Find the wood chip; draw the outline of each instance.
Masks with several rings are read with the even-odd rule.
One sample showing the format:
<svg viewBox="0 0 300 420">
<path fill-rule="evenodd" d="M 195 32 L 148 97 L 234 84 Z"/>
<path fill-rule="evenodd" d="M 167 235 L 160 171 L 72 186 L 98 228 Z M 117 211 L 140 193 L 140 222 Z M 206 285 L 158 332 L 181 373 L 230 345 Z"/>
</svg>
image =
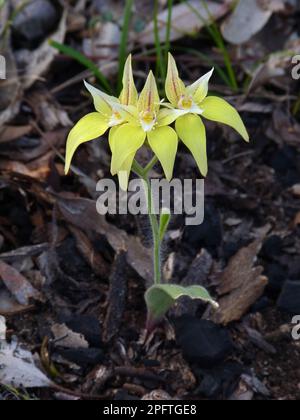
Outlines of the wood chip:
<svg viewBox="0 0 300 420">
<path fill-rule="evenodd" d="M 114 262 L 110 278 L 110 287 L 108 296 L 107 300 L 108 304 L 108 309 L 106 315 L 104 326 L 103 340 L 106 342 L 110 341 L 118 332 L 122 322 L 125 309 L 127 292 L 127 288 L 126 261 L 126 256 L 124 251 L 118 254 L 117 254 Z"/>
<path fill-rule="evenodd" d="M 268 283 L 268 279 L 261 275 L 264 269 L 260 266 L 254 267 L 258 254 L 262 246 L 263 239 L 258 239 L 252 243 L 247 247 L 241 249 L 230 261 L 227 267 L 222 274 L 219 282 L 218 293 L 222 296 L 219 301 L 220 307 L 217 312 L 213 314 L 212 319 L 216 322 L 226 325 L 231 322 L 240 320 L 242 317 L 257 300 L 263 294 L 264 290 Z"/>
<path fill-rule="evenodd" d="M 58 197 L 58 206 L 65 220 L 83 230 L 97 232 L 97 233 L 106 237 L 109 243 L 116 253 L 126 251 L 126 258 L 128 263 L 141 277 L 145 279 L 148 287 L 153 284 L 153 269 L 151 261 L 151 250 L 144 247 L 141 242 L 140 238 L 127 235 L 127 233 L 119 229 L 106 221 L 105 217 L 97 213 L 96 208 L 96 201 L 85 199 L 69 199 L 61 197 Z"/>
<path fill-rule="evenodd" d="M 182 281 L 181 285 L 186 287 L 194 285 L 197 285 L 205 287 L 207 286 L 207 280 L 212 268 L 213 262 L 212 256 L 204 248 L 196 257 L 192 263 L 188 272 L 186 276 Z M 187 313 L 193 315 L 195 315 L 201 303 L 192 300 L 186 297 L 182 297 L 179 301 L 176 306 L 175 311 L 176 316 L 180 316 Z"/>
<path fill-rule="evenodd" d="M 76 240 L 76 244 L 78 249 L 84 258 L 88 263 L 91 267 L 96 275 L 98 275 L 103 278 L 108 278 L 110 271 L 110 267 L 108 263 L 104 259 L 101 254 L 97 252 L 94 248 L 92 243 L 84 232 L 83 232 L 77 228 L 71 226 L 70 229 Z"/>
<path fill-rule="evenodd" d="M 56 340 L 58 340 L 57 345 L 60 346 L 67 348 L 71 348 L 75 349 L 82 348 L 86 349 L 89 348 L 89 344 L 86 340 L 83 335 L 75 332 L 70 329 L 64 324 L 53 324 L 51 328 L 52 333 L 53 333 Z"/>
</svg>

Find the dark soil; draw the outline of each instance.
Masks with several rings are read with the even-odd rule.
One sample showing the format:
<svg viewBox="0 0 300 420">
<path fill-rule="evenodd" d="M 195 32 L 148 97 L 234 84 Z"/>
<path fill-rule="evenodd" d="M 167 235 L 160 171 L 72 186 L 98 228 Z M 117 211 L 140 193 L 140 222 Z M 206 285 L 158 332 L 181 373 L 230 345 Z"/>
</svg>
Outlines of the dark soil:
<svg viewBox="0 0 300 420">
<path fill-rule="evenodd" d="M 206 182 L 206 212 L 204 225 L 186 228 L 182 217 L 174 217 L 171 226 L 172 233 L 164 245 L 164 259 L 173 283 L 196 281 L 207 287 L 217 299 L 221 299 L 219 279 L 222 272 L 239 251 L 261 237 L 260 232 L 269 225 L 254 266 L 261 265 L 269 284 L 241 318 L 223 326 L 211 319 L 205 306 L 183 301 L 149 337 L 145 336 L 146 313 L 144 297 L 147 281 L 133 269 L 127 257 L 128 249 L 121 251 L 114 248 L 105 229 L 127 233 L 130 238 L 139 236 L 145 248 L 151 245 L 149 224 L 143 217 L 108 216 L 109 225 L 100 228 L 93 201 L 90 213 L 81 212 L 83 199 L 96 200 L 95 184 L 99 177 L 110 177 L 108 148 L 105 140 L 88 143 L 80 148 L 73 162 L 79 173 L 64 176 L 60 153 L 64 153 L 67 128 L 60 126 L 48 131 L 32 102 L 36 92 L 48 93 L 60 108 L 67 111 L 72 122 L 92 110 L 92 105 L 83 94 L 82 83 L 76 82 L 51 94 L 51 90 L 85 69 L 60 54 L 54 60 L 43 81 L 38 81 L 24 96 L 20 111 L 10 123 L 12 127 L 32 125 L 28 132 L 9 141 L 0 141 L 0 260 L 12 266 L 28 280 L 42 295 L 20 308 L 14 300 L 6 311 L 1 309 L 0 314 L 6 317 L 8 342 L 14 336 L 31 351 L 40 355 L 43 370 L 59 385 L 60 389 L 27 390 L 32 398 L 45 399 L 91 398 L 124 400 L 149 396 L 153 399 L 241 399 L 300 400 L 300 342 L 292 339 L 292 317 L 298 314 L 293 292 L 282 294 L 290 281 L 295 288 L 300 282 L 300 194 L 295 194 L 293 187 L 300 184 L 300 122 L 289 112 L 289 100 L 281 86 L 263 88 L 245 99 L 243 95 L 234 95 L 234 102 L 270 106 L 270 110 L 263 114 L 260 109 L 242 114 L 251 138 L 250 146 L 244 143 L 230 130 L 224 130 L 211 123 L 207 124 L 210 170 Z M 195 179 L 198 175 L 195 164 L 182 145 L 175 166 L 175 177 Z M 186 79 L 195 79 L 207 69 L 183 52 L 178 55 Z M 82 348 L 65 345 L 54 325 L 65 325 L 69 330 L 81 335 L 88 346 Z M 31 41 L 16 33 L 15 48 L 29 44 L 34 49 L 36 40 Z M 7 399 L 22 398 L 23 388 L 17 396 L 0 386 L 0 397 Z M 213 89 L 226 96 L 227 89 L 217 77 Z M 148 61 L 141 51 L 137 51 L 137 67 L 141 69 Z M 77 44 L 81 31 L 68 34 L 68 42 Z M 152 155 L 147 149 L 139 157 L 141 163 Z M 235 63 L 242 81 L 245 76 L 239 63 Z M 196 48 L 198 40 L 182 40 Z M 207 54 L 212 53 L 213 46 L 207 43 Z M 0 293 L 7 290 L 0 279 Z M 202 251 L 201 264 L 194 263 Z M 155 170 L 159 175 L 162 171 L 158 165 Z M 291 81 L 284 79 L 285 83 L 291 88 Z M 300 88 L 293 83 L 294 91 Z"/>
</svg>

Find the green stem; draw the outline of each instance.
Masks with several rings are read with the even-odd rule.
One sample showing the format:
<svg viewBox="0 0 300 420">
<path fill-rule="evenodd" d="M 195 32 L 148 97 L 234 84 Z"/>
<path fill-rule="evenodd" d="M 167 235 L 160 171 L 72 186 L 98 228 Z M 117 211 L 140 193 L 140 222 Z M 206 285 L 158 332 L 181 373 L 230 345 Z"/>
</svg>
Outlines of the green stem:
<svg viewBox="0 0 300 420">
<path fill-rule="evenodd" d="M 148 175 L 150 171 L 151 171 L 158 161 L 157 157 L 155 155 L 144 169 L 144 173 L 147 175 Z"/>
<path fill-rule="evenodd" d="M 161 243 L 159 233 L 159 226 L 157 218 L 154 213 L 153 202 L 152 192 L 149 178 L 145 181 L 145 185 L 147 190 L 148 200 L 147 199 L 148 207 L 148 213 L 152 232 L 153 242 L 153 253 L 154 275 L 154 284 L 161 284 Z"/>
<path fill-rule="evenodd" d="M 147 199 L 147 204 L 149 219 L 151 227 L 153 240 L 153 252 L 154 274 L 154 284 L 161 284 L 162 280 L 161 271 L 161 247 L 160 228 L 157 217 L 155 211 L 151 186 L 149 175 L 149 173 L 157 161 L 155 156 L 144 169 L 135 161 L 134 161 L 132 169 L 143 181 L 144 183 Z"/>
</svg>

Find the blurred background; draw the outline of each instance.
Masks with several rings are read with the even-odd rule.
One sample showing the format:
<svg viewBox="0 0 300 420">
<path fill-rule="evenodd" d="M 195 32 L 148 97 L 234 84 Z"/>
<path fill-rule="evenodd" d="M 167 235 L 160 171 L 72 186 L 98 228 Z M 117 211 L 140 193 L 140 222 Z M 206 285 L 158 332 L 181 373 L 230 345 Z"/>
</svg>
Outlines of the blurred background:
<svg viewBox="0 0 300 420">
<path fill-rule="evenodd" d="M 73 391 L 73 398 L 83 398 L 87 395 L 113 399 L 148 398 L 159 399 L 182 398 L 205 399 L 300 399 L 299 343 L 291 337 L 292 317 L 300 313 L 300 2 L 296 0 L 77 0 L 0 0 L 0 313 L 6 351 L 0 355 L 0 364 L 7 367 L 0 372 L 0 399 L 66 399 L 70 394 L 47 389 L 50 379 Z M 209 313 L 203 305 L 184 301 L 172 312 L 163 326 L 145 342 L 140 337 L 146 317 L 143 299 L 145 288 L 152 280 L 149 228 L 145 219 L 129 216 L 98 216 L 95 206 L 97 180 L 110 176 L 110 156 L 106 137 L 83 145 L 76 154 L 71 173 L 66 177 L 63 171 L 66 136 L 75 122 L 93 109 L 91 98 L 82 85 L 84 79 L 113 95 L 120 94 L 124 62 L 132 52 L 135 80 L 140 91 L 150 68 L 154 71 L 162 98 L 169 50 L 175 56 L 183 81 L 189 84 L 214 67 L 215 72 L 210 85 L 210 94 L 222 96 L 238 109 L 250 134 L 250 146 L 243 142 L 233 130 L 208 122 L 209 175 L 205 181 L 205 221 L 201 226 L 185 227 L 183 215 L 174 217 L 164 249 L 164 275 L 166 280 L 185 285 L 198 284 L 208 287 L 220 304 L 219 312 Z M 181 144 L 175 167 L 175 177 L 199 179 L 197 167 L 187 149 Z M 36 352 L 40 357 L 39 367 L 32 358 L 32 367 L 23 374 L 23 358 L 11 359 L 11 336 L 27 347 L 26 361 Z M 137 157 L 141 163 L 148 161 L 152 154 L 144 148 Z M 152 176 L 162 176 L 161 167 L 156 166 Z"/>
</svg>

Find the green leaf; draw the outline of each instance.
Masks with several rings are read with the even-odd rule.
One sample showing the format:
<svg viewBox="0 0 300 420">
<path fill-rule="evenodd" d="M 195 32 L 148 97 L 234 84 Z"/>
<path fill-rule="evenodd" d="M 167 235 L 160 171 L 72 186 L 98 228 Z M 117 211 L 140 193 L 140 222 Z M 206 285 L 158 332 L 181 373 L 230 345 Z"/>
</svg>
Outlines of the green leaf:
<svg viewBox="0 0 300 420">
<path fill-rule="evenodd" d="M 165 285 L 156 285 L 147 290 L 145 297 L 146 302 L 148 310 L 148 320 L 152 325 L 160 321 L 171 307 L 174 305 L 179 298 L 185 296 L 190 298 L 194 300 L 198 299 L 211 304 L 214 308 L 218 308 L 220 306 L 212 298 L 209 293 L 206 289 L 200 286 L 196 286 L 184 287 L 177 285 L 171 284 Z"/>
<path fill-rule="evenodd" d="M 112 94 L 112 89 L 107 79 L 100 70 L 96 64 L 81 53 L 73 48 L 67 45 L 59 43 L 53 40 L 49 40 L 49 45 L 56 49 L 61 53 L 67 56 L 72 58 L 91 71 L 108 93 Z"/>
</svg>

